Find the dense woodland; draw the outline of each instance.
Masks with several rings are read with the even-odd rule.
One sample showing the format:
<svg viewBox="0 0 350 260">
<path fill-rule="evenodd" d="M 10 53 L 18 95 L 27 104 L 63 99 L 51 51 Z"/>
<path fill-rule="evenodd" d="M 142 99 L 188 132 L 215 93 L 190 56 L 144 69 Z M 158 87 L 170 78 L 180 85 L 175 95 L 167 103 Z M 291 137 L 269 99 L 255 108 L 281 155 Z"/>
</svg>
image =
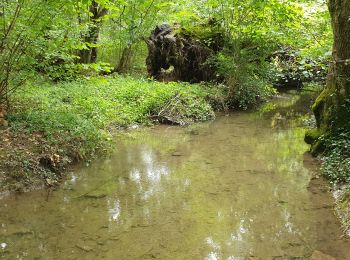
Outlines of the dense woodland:
<svg viewBox="0 0 350 260">
<path fill-rule="evenodd" d="M 158 123 L 167 123 L 182 125 L 213 119 L 217 110 L 244 110 L 256 108 L 280 91 L 295 89 L 301 91 L 305 88 L 317 90 L 325 87 L 313 106 L 315 121 L 306 135 L 305 140 L 312 145 L 312 153 L 322 158 L 322 171 L 333 184 L 342 185 L 350 182 L 350 158 L 349 153 L 350 127 L 348 119 L 350 111 L 349 93 L 350 89 L 350 0 L 315 1 L 255 0 L 246 1 L 230 0 L 198 0 L 194 1 L 136 0 L 0 0 L 0 136 L 0 175 L 1 189 L 22 191 L 43 183 L 48 186 L 54 186 L 62 177 L 65 167 L 73 162 L 90 159 L 108 152 L 112 145 L 113 135 L 118 130 L 134 124 L 147 125 Z"/>
</svg>

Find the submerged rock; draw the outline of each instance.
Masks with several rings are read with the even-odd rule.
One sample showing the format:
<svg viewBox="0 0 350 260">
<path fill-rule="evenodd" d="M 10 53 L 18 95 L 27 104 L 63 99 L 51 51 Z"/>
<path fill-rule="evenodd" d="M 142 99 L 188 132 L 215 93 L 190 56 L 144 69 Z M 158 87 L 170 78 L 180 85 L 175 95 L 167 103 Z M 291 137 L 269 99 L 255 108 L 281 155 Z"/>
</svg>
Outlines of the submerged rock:
<svg viewBox="0 0 350 260">
<path fill-rule="evenodd" d="M 103 193 L 91 193 L 83 195 L 84 198 L 91 199 L 101 199 L 107 197 L 107 194 Z"/>
<path fill-rule="evenodd" d="M 334 260 L 337 259 L 329 255 L 325 254 L 320 251 L 316 251 L 318 250 L 314 251 L 310 259 L 313 260 Z"/>
<path fill-rule="evenodd" d="M 1 249 L 4 250 L 6 249 L 8 245 L 6 244 L 8 243 L 1 243 L 0 246 Z"/>
<path fill-rule="evenodd" d="M 8 226 L 7 228 L 0 233 L 0 235 L 2 235 L 6 237 L 9 236 L 16 236 L 20 237 L 29 235 L 33 235 L 34 233 L 33 231 L 25 228 L 13 226 Z"/>
<path fill-rule="evenodd" d="M 86 252 L 89 252 L 93 250 L 93 248 L 89 246 L 79 243 L 75 245 L 77 246 L 76 247 Z"/>
</svg>

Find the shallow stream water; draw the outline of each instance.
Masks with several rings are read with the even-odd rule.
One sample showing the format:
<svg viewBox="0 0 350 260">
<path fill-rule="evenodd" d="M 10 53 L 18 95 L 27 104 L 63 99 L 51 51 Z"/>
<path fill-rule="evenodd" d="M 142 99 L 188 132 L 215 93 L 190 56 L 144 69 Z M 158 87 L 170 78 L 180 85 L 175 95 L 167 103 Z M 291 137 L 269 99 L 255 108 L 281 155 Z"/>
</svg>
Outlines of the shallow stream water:
<svg viewBox="0 0 350 260">
<path fill-rule="evenodd" d="M 308 147 L 303 141 L 304 130 L 301 125 L 300 113 L 295 112 L 293 106 L 299 99 L 295 96 L 283 96 L 265 108 L 265 112 L 255 113 L 238 112 L 219 116 L 215 121 L 185 128 L 165 126 L 158 126 L 152 129 L 135 131 L 123 134 L 118 140 L 115 153 L 111 156 L 75 170 L 60 188 L 48 195 L 44 190 L 17 196 L 0 199 L 0 256 L 4 259 L 308 259 L 316 250 L 340 259 L 350 259 L 350 243 L 342 237 L 340 225 L 333 212 L 333 201 L 324 182 L 318 177 L 318 165 L 307 153 Z"/>
</svg>

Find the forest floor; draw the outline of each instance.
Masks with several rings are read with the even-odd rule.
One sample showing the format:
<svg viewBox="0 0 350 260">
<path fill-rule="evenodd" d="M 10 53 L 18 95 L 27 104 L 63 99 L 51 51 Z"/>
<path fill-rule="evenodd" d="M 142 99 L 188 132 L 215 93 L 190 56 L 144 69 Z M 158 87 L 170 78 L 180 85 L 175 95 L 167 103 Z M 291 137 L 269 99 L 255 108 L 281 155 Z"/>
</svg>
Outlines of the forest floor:
<svg viewBox="0 0 350 260">
<path fill-rule="evenodd" d="M 197 121 L 203 121 L 213 119 L 215 115 L 212 107 L 214 99 L 220 98 L 220 93 L 209 86 L 173 82 L 169 83 L 156 82 L 148 79 L 125 76 L 98 77 L 53 85 L 45 81 L 33 84 L 28 84 L 12 98 L 10 112 L 8 117 L 9 127 L 0 131 L 0 193 L 11 191 L 27 191 L 37 187 L 54 186 L 58 183 L 67 167 L 75 162 L 92 160 L 97 154 L 101 156 L 109 151 L 113 145 L 113 135 L 119 130 L 138 125 L 151 125 L 158 122 L 172 123 L 182 125 Z"/>
</svg>

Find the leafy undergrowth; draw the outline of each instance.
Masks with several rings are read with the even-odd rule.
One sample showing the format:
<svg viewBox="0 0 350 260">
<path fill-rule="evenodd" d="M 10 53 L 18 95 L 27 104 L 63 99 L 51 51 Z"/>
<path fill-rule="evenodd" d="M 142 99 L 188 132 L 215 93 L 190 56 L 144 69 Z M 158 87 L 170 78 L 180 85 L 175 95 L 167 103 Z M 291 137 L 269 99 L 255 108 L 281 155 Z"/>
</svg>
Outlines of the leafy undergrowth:
<svg viewBox="0 0 350 260">
<path fill-rule="evenodd" d="M 208 87 L 183 83 L 162 83 L 140 78 L 135 78 L 127 76 L 115 76 L 117 77 L 98 78 L 62 83 L 55 85 L 47 83 L 26 86 L 23 92 L 19 92 L 12 100 L 13 105 L 9 118 L 10 128 L 4 131 L 0 135 L 3 145 L 0 149 L 0 177 L 1 189 L 13 189 L 20 190 L 30 186 L 37 180 L 44 180 L 49 185 L 57 182 L 64 167 L 72 161 L 89 159 L 98 154 L 108 151 L 111 146 L 115 130 L 134 124 L 147 125 L 151 124 L 155 121 L 180 124 L 187 124 L 192 122 L 212 119 L 215 115 L 208 101 L 211 91 Z"/>
<path fill-rule="evenodd" d="M 337 202 L 337 211 L 340 217 L 344 229 L 344 233 L 349 237 L 350 237 L 350 185 L 348 185 L 343 187 L 343 188 L 338 190 L 336 198 Z"/>
<path fill-rule="evenodd" d="M 327 137 L 320 136 L 321 141 L 326 148 L 326 149 L 322 157 L 322 171 L 326 178 L 330 180 L 331 183 L 335 185 L 335 187 L 342 187 L 339 190 L 337 200 L 339 214 L 342 220 L 346 232 L 350 237 L 350 167 L 350 134 L 348 131 L 339 129 L 338 133 L 331 137 Z"/>
<path fill-rule="evenodd" d="M 350 135 L 345 132 L 337 136 L 332 138 L 325 141 L 327 148 L 326 152 L 323 158 L 322 157 L 323 163 L 322 170 L 325 175 L 331 182 L 335 184 L 350 183 Z"/>
</svg>

